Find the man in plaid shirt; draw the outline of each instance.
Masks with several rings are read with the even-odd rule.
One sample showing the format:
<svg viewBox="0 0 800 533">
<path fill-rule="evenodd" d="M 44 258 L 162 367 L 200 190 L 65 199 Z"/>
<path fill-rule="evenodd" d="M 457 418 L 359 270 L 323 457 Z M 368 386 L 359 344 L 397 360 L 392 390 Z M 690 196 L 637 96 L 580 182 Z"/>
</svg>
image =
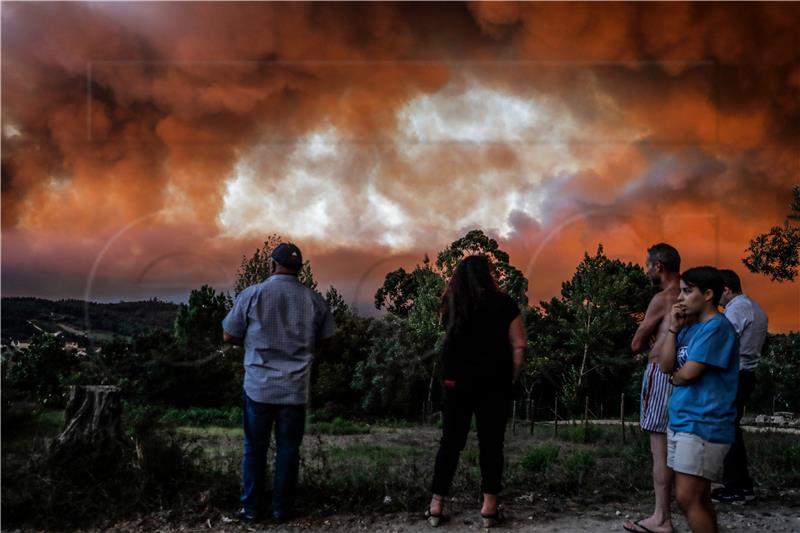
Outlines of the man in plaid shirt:
<svg viewBox="0 0 800 533">
<path fill-rule="evenodd" d="M 305 416 L 314 346 L 318 341 L 332 336 L 334 331 L 333 318 L 323 298 L 317 293 L 299 282 L 298 276 L 302 266 L 302 256 L 298 247 L 290 243 L 282 243 L 274 249 L 270 258 L 270 276 L 263 282 L 249 287 L 239 294 L 231 310 L 222 323 L 226 342 L 243 345 L 245 349 L 243 399 L 244 431 L 244 451 L 242 467 L 243 489 L 238 517 L 249 523 L 259 519 L 266 476 L 267 452 L 273 425 L 275 429 L 276 453 L 271 516 L 281 522 L 290 517 L 294 503 L 299 465 L 299 448 L 304 434 Z"/>
</svg>

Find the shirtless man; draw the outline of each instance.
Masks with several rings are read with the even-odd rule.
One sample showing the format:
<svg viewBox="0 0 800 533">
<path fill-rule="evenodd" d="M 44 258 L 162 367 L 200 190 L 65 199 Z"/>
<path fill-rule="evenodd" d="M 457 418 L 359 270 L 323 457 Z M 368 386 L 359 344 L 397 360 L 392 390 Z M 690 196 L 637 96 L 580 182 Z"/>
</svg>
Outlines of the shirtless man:
<svg viewBox="0 0 800 533">
<path fill-rule="evenodd" d="M 627 531 L 638 533 L 655 532 L 669 532 L 673 530 L 670 512 L 672 474 L 666 463 L 667 457 L 666 433 L 667 429 L 667 407 L 671 386 L 668 380 L 669 376 L 660 371 L 658 362 L 648 353 L 658 353 L 658 347 L 663 343 L 669 324 L 669 314 L 680 292 L 680 256 L 675 248 L 665 243 L 658 243 L 647 249 L 646 274 L 653 283 L 661 287 L 661 291 L 651 299 L 644 319 L 638 327 L 631 344 L 632 351 L 636 354 L 647 354 L 648 363 L 643 376 L 640 422 L 641 429 L 649 433 L 651 453 L 653 458 L 653 481 L 655 496 L 655 507 L 653 515 L 634 522 L 628 520 L 622 527 Z"/>
</svg>

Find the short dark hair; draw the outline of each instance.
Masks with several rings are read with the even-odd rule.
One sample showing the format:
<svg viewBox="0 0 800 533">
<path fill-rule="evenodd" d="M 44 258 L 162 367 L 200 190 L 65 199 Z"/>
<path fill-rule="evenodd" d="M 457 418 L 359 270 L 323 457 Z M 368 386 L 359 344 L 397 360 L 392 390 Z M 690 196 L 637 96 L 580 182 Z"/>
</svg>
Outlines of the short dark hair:
<svg viewBox="0 0 800 533">
<path fill-rule="evenodd" d="M 710 266 L 693 267 L 687 270 L 681 275 L 681 279 L 687 285 L 691 287 L 697 287 L 702 293 L 710 289 L 713 293 L 712 301 L 715 306 L 719 305 L 724 287 L 723 279 L 718 269 Z"/>
<path fill-rule="evenodd" d="M 733 270 L 727 269 L 720 269 L 719 272 L 722 278 L 724 286 L 730 289 L 733 293 L 737 293 L 737 294 L 742 292 L 741 281 L 738 275 Z"/>
<path fill-rule="evenodd" d="M 651 246 L 647 251 L 647 256 L 650 262 L 661 262 L 665 269 L 669 272 L 680 272 L 680 267 L 681 259 L 677 249 L 670 245 L 662 242 Z"/>
</svg>

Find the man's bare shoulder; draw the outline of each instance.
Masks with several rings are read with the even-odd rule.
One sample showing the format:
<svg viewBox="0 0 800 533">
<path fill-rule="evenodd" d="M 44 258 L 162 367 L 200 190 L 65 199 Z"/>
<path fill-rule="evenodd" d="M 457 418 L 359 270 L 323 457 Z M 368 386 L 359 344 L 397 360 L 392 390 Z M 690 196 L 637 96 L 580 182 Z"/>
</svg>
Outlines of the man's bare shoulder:
<svg viewBox="0 0 800 533">
<path fill-rule="evenodd" d="M 672 305 L 677 299 L 679 295 L 680 291 L 679 286 L 675 285 L 663 289 L 654 295 L 651 300 L 651 305 Z"/>
<path fill-rule="evenodd" d="M 668 295 L 664 291 L 660 291 L 652 297 L 648 306 L 647 313 L 656 312 L 662 309 L 665 305 L 668 299 Z"/>
</svg>

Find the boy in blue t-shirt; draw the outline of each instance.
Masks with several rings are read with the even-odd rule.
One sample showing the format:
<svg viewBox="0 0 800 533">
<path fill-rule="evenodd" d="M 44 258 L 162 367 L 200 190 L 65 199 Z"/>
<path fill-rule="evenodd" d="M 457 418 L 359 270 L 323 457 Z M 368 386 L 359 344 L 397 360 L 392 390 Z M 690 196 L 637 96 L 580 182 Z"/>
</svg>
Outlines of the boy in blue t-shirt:
<svg viewBox="0 0 800 533">
<path fill-rule="evenodd" d="M 735 401 L 738 385 L 738 342 L 733 325 L 716 309 L 724 288 L 722 278 L 715 267 L 696 267 L 682 273 L 680 295 L 671 312 L 669 332 L 659 352 L 661 369 L 670 375 L 670 381 L 674 386 L 668 407 L 667 465 L 675 471 L 676 497 L 685 514 L 691 531 L 717 531 L 716 517 L 710 495 L 711 482 L 721 478 L 725 456 L 734 440 L 736 413 Z"/>
</svg>

